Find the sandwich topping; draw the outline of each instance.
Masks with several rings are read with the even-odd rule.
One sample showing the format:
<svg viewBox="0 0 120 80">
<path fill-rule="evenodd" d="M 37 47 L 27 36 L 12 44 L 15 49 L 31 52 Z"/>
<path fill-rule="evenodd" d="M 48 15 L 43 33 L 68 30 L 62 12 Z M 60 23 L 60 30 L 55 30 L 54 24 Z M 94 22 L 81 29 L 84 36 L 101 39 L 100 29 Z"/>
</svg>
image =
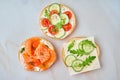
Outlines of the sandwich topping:
<svg viewBox="0 0 120 80">
<path fill-rule="evenodd" d="M 42 13 L 40 17 L 40 26 L 43 32 L 49 36 L 55 38 L 62 39 L 69 35 L 73 29 L 74 26 L 75 28 L 75 17 L 70 9 L 65 6 L 62 5 L 57 3 L 54 3 L 50 5 L 45 8 Z"/>
<path fill-rule="evenodd" d="M 65 45 L 64 47 L 65 63 L 68 68 L 68 71 L 69 69 L 71 75 L 79 73 L 88 71 L 93 70 L 99 68 L 100 68 L 100 66 L 97 53 L 96 44 L 94 42 L 94 38 L 92 37 L 88 38 L 80 39 L 75 39 L 71 41 L 66 44 Z"/>
<path fill-rule="evenodd" d="M 20 60 L 23 64 L 26 69 L 32 71 L 40 71 L 48 69 L 55 61 L 56 59 L 56 54 L 54 50 L 52 45 L 51 44 L 51 43 L 43 39 L 41 39 L 37 37 L 33 37 L 28 39 L 22 44 L 22 45 L 19 52 L 20 52 Z"/>
</svg>

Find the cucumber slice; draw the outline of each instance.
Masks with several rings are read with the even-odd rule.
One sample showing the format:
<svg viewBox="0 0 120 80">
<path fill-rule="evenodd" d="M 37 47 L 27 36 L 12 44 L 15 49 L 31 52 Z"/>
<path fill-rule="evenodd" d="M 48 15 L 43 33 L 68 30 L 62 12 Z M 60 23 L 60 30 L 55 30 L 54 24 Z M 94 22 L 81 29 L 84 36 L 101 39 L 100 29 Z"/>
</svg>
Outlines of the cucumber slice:
<svg viewBox="0 0 120 80">
<path fill-rule="evenodd" d="M 60 23 L 61 19 L 59 15 L 57 14 L 53 14 L 52 16 L 51 14 L 50 20 L 51 18 L 51 23 L 54 25 L 58 25 L 56 24 Z"/>
<path fill-rule="evenodd" d="M 60 17 L 62 21 L 62 23 L 63 25 L 68 24 L 69 20 L 68 16 L 65 14 L 61 14 Z"/>
<path fill-rule="evenodd" d="M 72 67 L 75 72 L 79 72 L 84 68 L 79 65 L 83 62 L 81 61 L 77 59 L 78 60 L 74 60 L 72 63 Z"/>
<path fill-rule="evenodd" d="M 76 57 L 72 55 L 68 55 L 67 57 L 66 55 L 65 62 L 68 67 L 71 67 L 74 60 L 76 60 Z"/>
<path fill-rule="evenodd" d="M 78 45 L 78 48 L 81 50 L 83 50 L 83 43 L 81 41 Z"/>
<path fill-rule="evenodd" d="M 84 51 L 85 54 L 89 54 L 90 53 L 94 50 L 95 46 L 92 42 L 93 41 L 86 40 L 81 41 L 78 45 L 79 49 L 83 51 Z"/>
<path fill-rule="evenodd" d="M 86 54 L 91 53 L 94 49 L 94 48 L 91 44 L 85 43 L 87 44 L 83 44 L 83 50 L 84 50 Z"/>
<path fill-rule="evenodd" d="M 54 3 L 49 6 L 49 11 L 56 10 L 57 10 L 59 14 L 60 12 L 60 5 L 58 3 Z"/>
<path fill-rule="evenodd" d="M 58 32 L 55 36 L 55 38 L 62 38 L 65 34 L 65 32 L 63 28 L 61 28 L 61 30 L 60 28 Z"/>
</svg>

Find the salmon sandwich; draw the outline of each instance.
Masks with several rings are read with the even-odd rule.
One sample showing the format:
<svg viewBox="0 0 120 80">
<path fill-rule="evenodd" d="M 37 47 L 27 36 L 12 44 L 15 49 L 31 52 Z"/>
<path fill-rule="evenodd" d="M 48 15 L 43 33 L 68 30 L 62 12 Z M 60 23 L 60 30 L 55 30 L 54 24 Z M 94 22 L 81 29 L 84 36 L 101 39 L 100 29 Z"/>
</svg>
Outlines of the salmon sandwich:
<svg viewBox="0 0 120 80">
<path fill-rule="evenodd" d="M 49 69 L 56 60 L 56 54 L 55 50 L 53 46 L 48 40 L 38 37 L 33 37 L 31 38 L 30 38 L 24 41 L 20 47 L 18 54 L 19 59 L 25 68 L 26 70 L 33 71 L 41 71 Z"/>
<path fill-rule="evenodd" d="M 101 68 L 100 67 L 99 58 L 100 54 L 100 50 L 98 44 L 96 44 L 95 40 L 94 42 L 94 37 L 87 37 L 89 38 L 83 37 L 76 37 L 71 39 L 66 43 L 65 43 L 62 51 L 62 55 L 64 63 L 66 66 L 71 76 L 72 75 L 73 75 L 86 72 L 93 70 Z"/>
<path fill-rule="evenodd" d="M 43 33 L 50 37 L 57 39 L 63 39 L 72 33 L 76 25 L 76 19 L 74 14 L 70 8 L 62 4 L 54 3 L 51 4 L 45 7 L 42 11 L 40 15 L 40 19 L 39 24 L 40 22 L 40 27 Z"/>
</svg>

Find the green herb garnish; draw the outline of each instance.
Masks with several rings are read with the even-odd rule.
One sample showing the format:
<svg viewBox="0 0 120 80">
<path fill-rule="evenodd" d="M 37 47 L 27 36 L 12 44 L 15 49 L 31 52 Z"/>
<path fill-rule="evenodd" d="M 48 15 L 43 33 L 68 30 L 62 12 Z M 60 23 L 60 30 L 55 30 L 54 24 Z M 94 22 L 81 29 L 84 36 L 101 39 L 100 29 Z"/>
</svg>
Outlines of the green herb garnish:
<svg viewBox="0 0 120 80">
<path fill-rule="evenodd" d="M 48 10 L 46 8 L 45 13 L 45 17 L 47 17 L 49 19 L 50 18 Z"/>
<path fill-rule="evenodd" d="M 57 23 L 55 26 L 56 29 L 58 29 L 62 28 L 62 23 Z"/>
<path fill-rule="evenodd" d="M 95 56 L 90 56 L 88 57 L 87 57 L 85 61 L 84 61 L 80 64 L 78 65 L 81 67 L 89 66 L 91 62 L 92 64 L 93 60 L 97 57 Z"/>
<path fill-rule="evenodd" d="M 89 44 L 93 46 L 95 49 L 96 47 L 93 43 L 93 42 L 87 39 L 88 40 L 84 40 L 81 42 L 79 42 L 83 44 L 81 45 L 85 44 Z"/>
<path fill-rule="evenodd" d="M 24 46 L 22 49 L 21 47 L 20 53 L 23 53 L 25 50 Z"/>
<path fill-rule="evenodd" d="M 70 50 L 70 53 L 75 54 L 78 56 L 83 56 L 85 52 L 79 49 L 75 49 L 77 50 Z"/>
<path fill-rule="evenodd" d="M 29 62 L 29 64 L 34 66 L 34 63 L 33 62 Z"/>
<path fill-rule="evenodd" d="M 74 46 L 75 40 L 71 42 L 68 47 L 68 51 L 70 51 L 73 46 Z"/>
</svg>

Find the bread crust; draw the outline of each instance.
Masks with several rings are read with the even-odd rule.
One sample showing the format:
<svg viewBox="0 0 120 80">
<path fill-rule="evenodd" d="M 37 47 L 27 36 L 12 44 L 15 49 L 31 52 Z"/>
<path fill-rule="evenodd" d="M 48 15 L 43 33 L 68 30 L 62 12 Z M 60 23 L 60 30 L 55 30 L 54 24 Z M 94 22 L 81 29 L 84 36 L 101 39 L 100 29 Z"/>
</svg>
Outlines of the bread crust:
<svg viewBox="0 0 120 80">
<path fill-rule="evenodd" d="M 63 4 L 60 4 L 60 7 L 63 6 L 69 9 L 72 14 L 72 16 L 74 20 L 74 25 L 72 27 L 72 31 L 71 29 L 69 33 L 66 37 L 62 38 L 58 38 L 52 37 L 48 35 L 46 34 L 48 33 L 43 32 L 45 31 L 40 28 L 42 32 L 43 33 L 48 36 L 55 39 L 60 40 L 64 39 L 70 35 L 74 30 L 76 27 L 76 19 L 75 15 L 71 9 L 67 6 Z M 41 12 L 39 19 L 39 23 L 40 27 L 42 26 L 41 22 L 40 22 L 42 14 L 43 14 L 44 10 L 48 8 L 50 5 L 49 5 L 45 7 Z"/>
</svg>

